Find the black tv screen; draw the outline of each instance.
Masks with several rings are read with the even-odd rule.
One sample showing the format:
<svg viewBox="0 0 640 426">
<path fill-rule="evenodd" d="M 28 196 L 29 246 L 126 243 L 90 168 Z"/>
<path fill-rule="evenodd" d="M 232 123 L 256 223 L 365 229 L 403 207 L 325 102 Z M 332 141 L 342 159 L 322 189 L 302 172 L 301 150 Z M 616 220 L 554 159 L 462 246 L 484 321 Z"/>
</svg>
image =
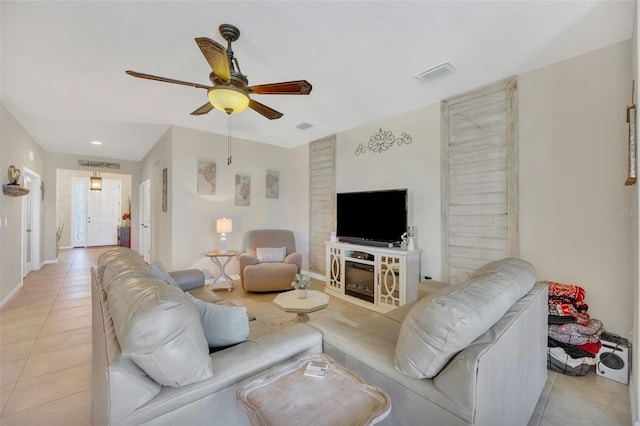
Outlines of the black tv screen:
<svg viewBox="0 0 640 426">
<path fill-rule="evenodd" d="M 407 229 L 407 189 L 388 190 L 361 192 L 337 193 L 337 226 L 336 233 L 339 240 L 353 243 L 382 242 L 399 244 L 402 235 Z"/>
</svg>

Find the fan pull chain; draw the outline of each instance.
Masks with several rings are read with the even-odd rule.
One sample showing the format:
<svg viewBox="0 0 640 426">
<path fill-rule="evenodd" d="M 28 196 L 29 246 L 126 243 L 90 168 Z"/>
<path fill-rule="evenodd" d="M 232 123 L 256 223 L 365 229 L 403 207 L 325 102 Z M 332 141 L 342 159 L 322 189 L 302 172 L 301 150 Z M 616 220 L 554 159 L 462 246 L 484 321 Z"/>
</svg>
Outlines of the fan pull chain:
<svg viewBox="0 0 640 426">
<path fill-rule="evenodd" d="M 228 114 L 228 156 L 227 165 L 231 165 L 232 161 L 231 150 L 231 114 Z"/>
</svg>

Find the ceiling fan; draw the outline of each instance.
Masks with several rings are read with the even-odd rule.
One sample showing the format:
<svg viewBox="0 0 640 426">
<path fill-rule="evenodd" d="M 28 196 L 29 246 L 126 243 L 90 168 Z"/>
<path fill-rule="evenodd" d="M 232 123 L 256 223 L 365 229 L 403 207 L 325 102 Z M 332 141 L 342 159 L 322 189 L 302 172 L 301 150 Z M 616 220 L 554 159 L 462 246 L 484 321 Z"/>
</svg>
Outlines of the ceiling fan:
<svg viewBox="0 0 640 426">
<path fill-rule="evenodd" d="M 231 44 L 239 38 L 240 32 L 238 28 L 230 24 L 221 24 L 219 28 L 220 34 L 228 43 L 227 48 L 209 38 L 203 37 L 196 38 L 195 40 L 212 69 L 209 76 L 212 86 L 166 78 L 127 70 L 126 73 L 135 77 L 195 87 L 207 90 L 209 101 L 191 113 L 193 115 L 201 115 L 206 114 L 215 108 L 228 114 L 243 112 L 248 107 L 271 120 L 280 118 L 283 114 L 265 105 L 250 98 L 248 94 L 273 94 L 308 95 L 312 89 L 312 85 L 305 80 L 301 80 L 249 86 L 247 76 L 242 73 L 238 61 L 234 55 Z"/>
</svg>

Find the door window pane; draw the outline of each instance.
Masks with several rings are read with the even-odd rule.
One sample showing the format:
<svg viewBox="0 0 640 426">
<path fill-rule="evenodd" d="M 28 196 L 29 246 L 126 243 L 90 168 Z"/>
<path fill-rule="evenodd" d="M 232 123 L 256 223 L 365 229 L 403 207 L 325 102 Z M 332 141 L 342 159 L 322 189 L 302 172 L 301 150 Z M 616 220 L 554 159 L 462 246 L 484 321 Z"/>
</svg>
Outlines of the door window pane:
<svg viewBox="0 0 640 426">
<path fill-rule="evenodd" d="M 80 242 L 85 240 L 84 231 L 84 223 L 85 213 L 84 209 L 85 203 L 84 197 L 85 191 L 85 184 L 79 182 L 74 186 L 75 190 L 75 224 L 74 237 L 76 242 Z"/>
</svg>

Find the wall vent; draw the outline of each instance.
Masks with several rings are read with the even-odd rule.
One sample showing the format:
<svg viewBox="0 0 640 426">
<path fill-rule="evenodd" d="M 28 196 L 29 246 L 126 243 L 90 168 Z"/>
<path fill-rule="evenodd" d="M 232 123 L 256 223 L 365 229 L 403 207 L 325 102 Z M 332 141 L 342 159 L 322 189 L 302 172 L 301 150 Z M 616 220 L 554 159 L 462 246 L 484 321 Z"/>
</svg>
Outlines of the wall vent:
<svg viewBox="0 0 640 426">
<path fill-rule="evenodd" d="M 434 79 L 451 73 L 457 70 L 457 68 L 451 61 L 447 61 L 426 70 L 415 75 L 419 79 L 425 81 L 430 81 Z"/>
<path fill-rule="evenodd" d="M 313 126 L 313 125 L 307 122 L 303 122 L 294 127 L 303 130 L 305 130 Z"/>
</svg>

